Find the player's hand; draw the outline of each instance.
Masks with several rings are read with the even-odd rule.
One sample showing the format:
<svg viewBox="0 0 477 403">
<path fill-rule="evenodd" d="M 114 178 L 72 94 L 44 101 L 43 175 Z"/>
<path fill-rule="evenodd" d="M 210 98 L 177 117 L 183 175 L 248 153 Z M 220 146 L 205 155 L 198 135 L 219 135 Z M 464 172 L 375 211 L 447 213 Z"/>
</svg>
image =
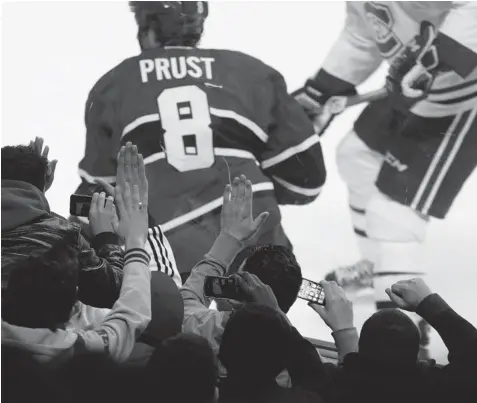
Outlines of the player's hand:
<svg viewBox="0 0 477 403">
<path fill-rule="evenodd" d="M 232 186 L 226 185 L 223 197 L 223 206 L 221 216 L 221 231 L 233 237 L 242 242 L 244 242 L 256 235 L 267 218 L 270 213 L 264 212 L 259 215 L 255 221 L 253 218 L 253 194 L 251 182 L 242 174 L 239 179 L 236 177 L 233 181 Z"/>
<path fill-rule="evenodd" d="M 314 81 L 316 80 L 309 79 L 302 88 L 295 91 L 291 94 L 302 107 L 309 118 L 313 123 L 315 130 L 318 135 L 321 135 L 329 124 L 333 116 L 325 107 L 326 103 L 330 99 L 330 95 L 324 93 L 319 89 L 319 85 Z"/>
<path fill-rule="evenodd" d="M 265 284 L 256 276 L 250 273 L 246 272 L 241 272 L 234 275 L 238 284 L 246 296 L 246 300 L 249 302 L 253 302 L 261 305 L 265 305 L 273 309 L 281 312 L 281 311 L 276 298 L 270 286 Z"/>
<path fill-rule="evenodd" d="M 313 79 L 309 79 L 302 88 L 295 91 L 291 94 L 295 99 L 302 107 L 310 118 L 312 121 L 318 115 L 323 107 L 330 96 L 322 92 L 317 84 Z"/>
<path fill-rule="evenodd" d="M 347 297 L 343 289 L 334 282 L 321 281 L 320 284 L 323 288 L 325 295 L 325 305 L 323 306 L 313 303 L 308 304 L 314 311 L 318 313 L 325 323 L 332 331 L 336 331 L 354 327 L 353 316 L 353 306 L 351 302 Z"/>
<path fill-rule="evenodd" d="M 392 301 L 400 308 L 409 311 L 414 312 L 422 301 L 427 297 L 432 294 L 432 292 L 425 282 L 420 278 L 414 278 L 414 279 L 398 281 L 392 287 L 385 290 Z"/>
<path fill-rule="evenodd" d="M 435 43 L 437 32 L 434 26 L 426 21 L 422 21 L 420 29 L 420 34 L 415 37 L 399 56 L 394 59 L 389 69 L 386 84 L 389 93 L 395 108 L 407 111 L 411 107 L 417 102 L 425 98 L 431 86 L 439 64 L 438 52 Z"/>
<path fill-rule="evenodd" d="M 110 196 L 106 198 L 105 192 L 101 192 L 100 194 L 96 193 L 93 194 L 89 215 L 89 223 L 92 235 L 95 236 L 104 232 L 115 232 L 114 228 L 117 226 L 117 220 L 116 209 L 114 205 L 113 198 Z"/>
<path fill-rule="evenodd" d="M 49 149 L 47 145 L 43 148 L 44 144 L 44 139 L 40 137 L 36 137 L 34 141 L 30 141 L 29 145 L 35 152 L 38 156 L 42 156 L 48 160 L 47 173 L 46 177 L 45 186 L 45 191 L 47 191 L 51 186 L 54 180 L 54 176 L 58 160 L 54 160 L 50 161 L 48 159 Z"/>
</svg>

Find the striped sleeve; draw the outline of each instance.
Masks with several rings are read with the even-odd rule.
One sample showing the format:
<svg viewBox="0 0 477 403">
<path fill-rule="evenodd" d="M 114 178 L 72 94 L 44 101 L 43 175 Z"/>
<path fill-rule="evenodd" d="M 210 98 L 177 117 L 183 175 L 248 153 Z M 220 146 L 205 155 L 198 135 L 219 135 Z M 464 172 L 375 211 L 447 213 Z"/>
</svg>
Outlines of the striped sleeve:
<svg viewBox="0 0 477 403">
<path fill-rule="evenodd" d="M 144 331 L 151 320 L 151 275 L 148 269 L 149 255 L 145 250 L 137 248 L 126 250 L 125 257 L 124 276 L 119 298 L 109 312 L 104 318 L 102 324 L 97 329 L 82 330 L 78 332 L 78 340 L 73 349 L 78 352 L 85 351 L 105 353 L 114 360 L 120 362 L 126 361 L 130 355 L 138 338 Z"/>
<path fill-rule="evenodd" d="M 151 257 L 149 265 L 151 271 L 160 271 L 171 277 L 179 288 L 182 287 L 182 281 L 176 263 L 173 251 L 164 233 L 159 225 L 158 225 L 148 229 L 148 239 L 145 248 Z"/>
<path fill-rule="evenodd" d="M 441 62 L 450 67 L 459 75 L 465 78 L 477 68 L 477 2 L 454 2 L 453 6 L 440 28 L 437 40 L 438 46 L 439 58 Z"/>
<path fill-rule="evenodd" d="M 269 137 L 264 150 L 260 156 L 261 169 L 274 181 L 275 194 L 279 204 L 306 204 L 311 202 L 320 194 L 321 188 L 325 181 L 326 173 L 319 136 L 315 133 L 313 124 L 296 100 L 288 94 L 286 84 L 283 77 L 280 73 L 273 71 L 269 78 L 274 95 L 274 104 L 272 108 L 272 123 L 269 128 Z"/>
</svg>

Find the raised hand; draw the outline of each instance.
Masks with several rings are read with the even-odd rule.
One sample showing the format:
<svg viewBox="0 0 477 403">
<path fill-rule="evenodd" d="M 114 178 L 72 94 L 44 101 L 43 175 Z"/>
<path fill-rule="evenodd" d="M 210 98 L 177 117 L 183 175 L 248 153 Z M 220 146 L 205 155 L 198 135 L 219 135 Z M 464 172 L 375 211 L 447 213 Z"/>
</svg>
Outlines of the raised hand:
<svg viewBox="0 0 477 403">
<path fill-rule="evenodd" d="M 34 141 L 30 141 L 29 145 L 34 151 L 38 156 L 42 156 L 48 160 L 47 172 L 46 180 L 45 185 L 45 191 L 47 191 L 51 186 L 54 180 L 54 176 L 56 167 L 58 160 L 48 161 L 49 147 L 46 145 L 43 149 L 44 143 L 44 139 L 40 137 L 36 137 Z"/>
<path fill-rule="evenodd" d="M 119 219 L 115 225 L 115 231 L 117 235 L 121 237 L 124 241 L 126 249 L 139 248 L 143 248 L 147 239 L 148 225 L 147 200 L 141 201 L 139 187 L 136 183 L 131 187 L 127 181 L 123 187 L 119 186 L 115 186 L 115 199 L 119 214 Z"/>
<path fill-rule="evenodd" d="M 138 153 L 138 148 L 129 141 L 126 145 L 121 147 L 118 155 L 117 162 L 116 185 L 123 187 L 126 182 L 138 184 L 141 198 L 143 200 L 148 192 L 148 184 L 145 172 L 145 166 L 143 162 L 143 156 Z M 114 196 L 114 186 L 101 179 L 97 179 L 95 181 L 103 187 L 108 195 Z"/>
<path fill-rule="evenodd" d="M 110 196 L 106 198 L 105 192 L 93 194 L 89 215 L 89 223 L 92 234 L 94 236 L 104 232 L 115 232 L 115 228 L 117 225 L 117 219 L 116 211 L 113 200 L 113 197 Z"/>
<path fill-rule="evenodd" d="M 259 215 L 255 221 L 253 218 L 253 194 L 251 182 L 242 174 L 239 178 L 235 178 L 231 186 L 227 185 L 224 192 L 223 199 L 223 205 L 221 217 L 221 231 L 230 235 L 240 241 L 243 242 L 251 238 L 258 232 L 270 213 L 264 212 Z"/>
<path fill-rule="evenodd" d="M 392 287 L 385 290 L 392 301 L 400 308 L 409 311 L 414 312 L 420 303 L 428 296 L 433 293 L 432 292 L 425 282 L 420 278 L 414 278 L 414 279 L 398 281 Z"/>
<path fill-rule="evenodd" d="M 124 241 L 127 248 L 143 248 L 147 238 L 148 220 L 148 181 L 146 175 L 144 163 L 142 155 L 137 153 L 137 148 L 128 142 L 125 147 L 121 147 L 118 158 L 117 169 L 117 182 L 114 190 L 116 206 L 119 216 L 119 220 L 115 226 L 115 231 Z"/>
<path fill-rule="evenodd" d="M 309 303 L 309 306 L 318 313 L 325 323 L 332 331 L 336 331 L 354 327 L 353 318 L 353 308 L 352 304 L 347 297 L 343 289 L 334 282 L 321 281 L 320 284 L 323 287 L 325 295 L 325 305 L 323 306 L 317 304 Z"/>
</svg>

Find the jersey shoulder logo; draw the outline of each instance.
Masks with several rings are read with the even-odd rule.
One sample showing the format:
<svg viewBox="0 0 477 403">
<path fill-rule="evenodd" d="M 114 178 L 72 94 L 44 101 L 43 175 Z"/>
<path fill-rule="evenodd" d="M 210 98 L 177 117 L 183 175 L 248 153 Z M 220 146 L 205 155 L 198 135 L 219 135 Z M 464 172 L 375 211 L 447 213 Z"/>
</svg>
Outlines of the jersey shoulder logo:
<svg viewBox="0 0 477 403">
<path fill-rule="evenodd" d="M 382 56 L 386 58 L 389 58 L 396 54 L 402 46 L 402 43 L 393 30 L 395 23 L 395 21 L 389 6 L 381 3 L 373 2 L 366 2 L 364 7 L 367 19 L 371 25 L 375 33 L 375 38 L 377 46 Z"/>
</svg>

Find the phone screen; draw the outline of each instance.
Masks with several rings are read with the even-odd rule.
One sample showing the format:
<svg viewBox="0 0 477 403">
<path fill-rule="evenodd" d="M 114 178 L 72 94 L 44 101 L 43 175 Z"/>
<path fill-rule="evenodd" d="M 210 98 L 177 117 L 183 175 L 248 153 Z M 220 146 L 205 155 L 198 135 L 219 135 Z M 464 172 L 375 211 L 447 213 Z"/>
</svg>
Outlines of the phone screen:
<svg viewBox="0 0 477 403">
<path fill-rule="evenodd" d="M 243 298 L 241 291 L 238 285 L 233 277 L 226 277 L 206 276 L 204 284 L 204 292 L 207 297 L 218 299 L 229 299 L 242 300 Z"/>
<path fill-rule="evenodd" d="M 306 279 L 303 279 L 300 288 L 299 292 L 298 297 L 307 301 L 321 305 L 324 305 L 325 296 L 324 291 L 321 285 Z"/>
<path fill-rule="evenodd" d="M 77 216 L 88 217 L 91 204 L 92 196 L 72 194 L 70 198 L 70 215 Z"/>
</svg>

